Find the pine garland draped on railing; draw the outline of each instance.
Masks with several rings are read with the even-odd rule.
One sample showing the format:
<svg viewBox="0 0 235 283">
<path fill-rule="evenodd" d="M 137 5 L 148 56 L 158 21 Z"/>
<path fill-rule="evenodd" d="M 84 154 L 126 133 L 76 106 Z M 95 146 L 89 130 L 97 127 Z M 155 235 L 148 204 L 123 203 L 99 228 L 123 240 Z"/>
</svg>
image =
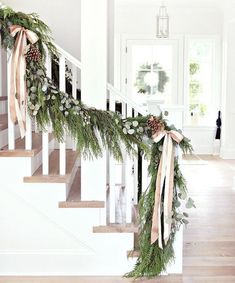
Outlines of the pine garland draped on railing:
<svg viewBox="0 0 235 283">
<path fill-rule="evenodd" d="M 193 200 L 187 197 L 187 191 L 185 181 L 180 171 L 178 157 L 174 156 L 173 183 L 171 216 L 168 220 L 170 227 L 170 234 L 167 242 L 160 243 L 158 234 L 158 240 L 151 244 L 151 235 L 154 206 L 156 199 L 156 183 L 164 147 L 164 142 L 170 131 L 178 131 L 172 126 L 168 126 L 166 121 L 160 117 L 145 116 L 132 118 L 132 117 L 122 120 L 119 114 L 88 107 L 68 94 L 58 90 L 56 85 L 46 74 L 45 60 L 47 49 L 52 56 L 60 56 L 53 42 L 49 27 L 35 14 L 26 14 L 14 11 L 8 7 L 0 5 L 0 31 L 3 49 L 14 51 L 17 36 L 12 36 L 10 31 L 13 26 L 19 26 L 36 34 L 38 40 L 33 44 L 29 45 L 25 53 L 26 66 L 25 75 L 25 80 L 27 91 L 27 108 L 31 118 L 36 121 L 37 126 L 41 131 L 45 131 L 47 126 L 51 125 L 56 139 L 62 141 L 65 134 L 69 134 L 76 141 L 77 149 L 84 156 L 97 158 L 103 154 L 104 149 L 108 149 L 111 154 L 117 159 L 122 160 L 122 149 L 124 145 L 126 151 L 131 155 L 136 154 L 136 146 L 150 159 L 149 172 L 151 179 L 148 190 L 142 195 L 139 207 L 139 240 L 140 254 L 134 270 L 126 275 L 130 277 L 155 276 L 166 270 L 168 264 L 174 260 L 173 244 L 176 232 L 183 223 L 188 224 L 187 212 L 181 213 L 181 200 L 186 203 L 187 209 L 194 206 Z M 185 153 L 192 150 L 189 140 L 182 136 L 179 146 Z M 166 197 L 165 184 L 162 184 L 162 196 L 160 200 L 160 216 L 164 218 L 164 212 L 161 207 Z M 166 135 L 158 144 L 154 142 L 153 135 L 158 135 L 165 131 Z M 178 144 L 173 140 L 173 149 L 177 148 Z"/>
</svg>

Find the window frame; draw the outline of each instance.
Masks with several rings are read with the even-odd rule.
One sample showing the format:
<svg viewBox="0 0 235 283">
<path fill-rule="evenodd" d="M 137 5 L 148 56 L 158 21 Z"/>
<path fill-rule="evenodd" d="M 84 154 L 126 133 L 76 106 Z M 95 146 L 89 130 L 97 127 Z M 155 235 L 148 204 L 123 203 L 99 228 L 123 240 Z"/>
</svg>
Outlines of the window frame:
<svg viewBox="0 0 235 283">
<path fill-rule="evenodd" d="M 169 99 L 176 102 L 177 98 L 174 94 L 174 88 L 178 89 L 179 74 L 178 69 L 178 47 L 178 43 L 177 41 L 168 39 L 169 40 L 159 40 L 157 39 L 153 40 L 149 40 L 143 39 L 141 40 L 127 40 L 127 51 L 128 49 L 127 58 L 127 80 L 126 93 L 130 96 L 131 100 L 136 98 L 132 96 L 132 85 L 130 82 L 132 81 L 131 76 L 132 78 L 132 47 L 136 45 L 139 46 L 146 46 L 151 47 L 151 49 L 155 46 L 162 46 L 167 45 L 172 47 L 172 59 L 173 57 L 172 66 L 172 75 L 171 89 L 172 95 Z M 150 72 L 154 72 L 152 67 L 154 62 L 152 60 L 150 64 L 151 66 Z M 176 96 L 178 96 L 178 92 L 177 90 Z"/>
<path fill-rule="evenodd" d="M 192 125 L 190 122 L 189 99 L 189 85 L 190 81 L 189 66 L 189 60 L 190 62 L 189 53 L 189 46 L 190 40 L 213 40 L 213 52 L 212 57 L 213 55 L 212 71 L 213 69 L 212 78 L 213 83 L 212 86 L 212 94 L 211 99 L 212 111 L 215 113 L 221 109 L 221 71 L 221 37 L 218 35 L 195 35 L 191 34 L 185 36 L 184 45 L 184 126 L 197 127 L 202 127 L 215 126 L 215 122 L 196 125 Z M 216 121 L 216 115 L 215 118 Z"/>
<path fill-rule="evenodd" d="M 124 33 L 120 34 L 116 34 L 115 39 L 115 65 L 116 67 L 114 71 L 114 85 L 118 88 L 124 93 L 131 99 L 130 93 L 126 83 L 126 79 L 128 76 L 128 46 L 131 41 L 155 41 L 165 43 L 163 42 L 170 41 L 177 43 L 177 64 L 176 68 L 177 72 L 177 76 L 178 76 L 176 84 L 176 88 L 172 98 L 172 104 L 177 105 L 183 105 L 184 98 L 184 94 L 183 92 L 184 88 L 183 81 L 184 77 L 183 76 L 184 72 L 183 67 L 184 69 L 184 56 L 183 52 L 184 48 L 184 35 L 178 34 L 171 35 L 169 39 L 159 39 L 153 34 L 147 34 L 149 33 L 141 34 L 137 33 L 135 34 Z"/>
</svg>

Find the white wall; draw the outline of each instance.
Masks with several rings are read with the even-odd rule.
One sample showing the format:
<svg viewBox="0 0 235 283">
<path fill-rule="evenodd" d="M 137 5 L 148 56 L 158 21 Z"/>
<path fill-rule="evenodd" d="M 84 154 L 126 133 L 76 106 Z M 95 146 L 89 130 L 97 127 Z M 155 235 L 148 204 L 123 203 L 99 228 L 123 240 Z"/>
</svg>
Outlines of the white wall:
<svg viewBox="0 0 235 283">
<path fill-rule="evenodd" d="M 230 4 L 225 10 L 224 36 L 224 66 L 223 70 L 224 74 L 223 100 L 222 116 L 224 122 L 222 129 L 222 146 L 221 155 L 223 158 L 230 159 L 232 158 L 235 159 L 235 135 L 234 131 L 235 115 L 235 97 L 234 93 L 235 87 L 235 83 L 234 79 L 235 75 L 235 64 L 234 66 L 235 58 L 235 7 L 235 3 L 233 3 L 233 8 Z"/>
<path fill-rule="evenodd" d="M 222 23 L 223 19 L 221 10 L 217 8 L 205 8 L 196 7 L 192 9 L 189 5 L 177 6 L 167 6 L 170 19 L 170 34 L 183 34 L 187 33 L 206 34 L 217 34 L 222 32 Z M 116 24 L 116 33 L 149 33 L 155 35 L 156 31 L 156 17 L 158 10 L 159 6 L 155 3 L 156 4 L 145 2 L 143 0 L 142 4 L 138 4 L 132 3 L 128 4 L 121 3 L 120 5 L 118 0 L 116 0 L 116 18 L 115 16 Z"/>
<path fill-rule="evenodd" d="M 35 12 L 39 14 L 40 18 L 46 22 L 52 30 L 53 36 L 57 44 L 70 53 L 78 59 L 80 59 L 80 50 L 81 18 L 81 0 L 72 0 L 68 1 L 60 0 L 19 0 L 21 1 L 13 0 L 2 0 L 5 4 L 10 6 L 15 10 L 24 12 L 28 13 Z"/>
<path fill-rule="evenodd" d="M 115 48 L 116 48 L 115 52 L 116 56 L 115 61 L 116 72 L 115 77 L 115 83 L 117 87 L 121 86 L 124 90 L 124 79 L 119 75 L 125 71 L 125 55 L 123 50 L 123 46 L 128 38 L 133 39 L 142 39 L 146 39 L 146 36 L 152 39 L 156 38 L 156 16 L 158 12 L 160 1 L 145 0 L 145 1 L 138 0 L 134 1 L 130 0 L 116 0 L 115 13 L 115 37 L 116 41 Z M 220 1 L 196 1 L 190 0 L 186 1 L 180 0 L 168 0 L 166 2 L 170 19 L 170 39 L 177 39 L 184 42 L 184 38 L 189 35 L 200 35 L 204 36 L 209 35 L 215 35 L 222 39 L 223 29 L 223 10 L 218 3 Z M 195 150 L 195 153 L 203 153 L 209 154 L 213 152 L 213 142 L 214 128 L 212 127 L 195 128 L 191 127 L 187 127 L 187 135 L 192 139 Z M 182 104 L 185 100 L 185 94 L 186 92 L 180 79 L 177 80 L 180 85 L 178 92 L 178 103 Z M 179 67 L 178 74 L 178 78 L 182 78 L 182 82 L 184 76 L 183 71 L 185 67 L 182 59 L 181 62 L 182 66 Z M 184 49 L 184 45 L 181 41 L 180 49 Z M 201 133 L 203 133 L 203 139 L 200 138 Z M 218 93 L 221 93 L 220 88 Z"/>
</svg>

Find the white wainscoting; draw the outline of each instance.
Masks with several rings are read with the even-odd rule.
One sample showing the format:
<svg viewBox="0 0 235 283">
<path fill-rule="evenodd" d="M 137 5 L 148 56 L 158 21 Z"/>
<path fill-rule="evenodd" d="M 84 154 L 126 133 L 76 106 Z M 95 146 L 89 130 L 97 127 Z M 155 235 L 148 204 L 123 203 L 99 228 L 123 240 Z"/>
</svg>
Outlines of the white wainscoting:
<svg viewBox="0 0 235 283">
<path fill-rule="evenodd" d="M 183 128 L 183 132 L 185 136 L 191 140 L 192 145 L 194 149 L 194 153 L 197 154 L 213 154 L 213 147 L 215 138 L 216 128 L 217 127 L 205 126 L 184 126 Z"/>
</svg>

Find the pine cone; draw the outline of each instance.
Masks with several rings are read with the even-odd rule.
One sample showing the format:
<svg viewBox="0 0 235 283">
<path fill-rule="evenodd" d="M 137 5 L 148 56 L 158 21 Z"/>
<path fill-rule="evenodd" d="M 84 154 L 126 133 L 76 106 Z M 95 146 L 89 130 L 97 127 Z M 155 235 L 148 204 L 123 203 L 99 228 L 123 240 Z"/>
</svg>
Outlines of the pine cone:
<svg viewBox="0 0 235 283">
<path fill-rule="evenodd" d="M 30 48 L 26 55 L 26 59 L 29 61 L 33 61 L 38 62 L 41 60 L 41 54 L 38 48 L 33 45 L 30 45 Z"/>
<path fill-rule="evenodd" d="M 152 116 L 152 118 L 151 116 L 147 123 L 149 128 L 152 130 L 152 135 L 153 135 L 158 132 L 163 130 L 164 128 L 164 123 L 155 117 Z"/>
</svg>

